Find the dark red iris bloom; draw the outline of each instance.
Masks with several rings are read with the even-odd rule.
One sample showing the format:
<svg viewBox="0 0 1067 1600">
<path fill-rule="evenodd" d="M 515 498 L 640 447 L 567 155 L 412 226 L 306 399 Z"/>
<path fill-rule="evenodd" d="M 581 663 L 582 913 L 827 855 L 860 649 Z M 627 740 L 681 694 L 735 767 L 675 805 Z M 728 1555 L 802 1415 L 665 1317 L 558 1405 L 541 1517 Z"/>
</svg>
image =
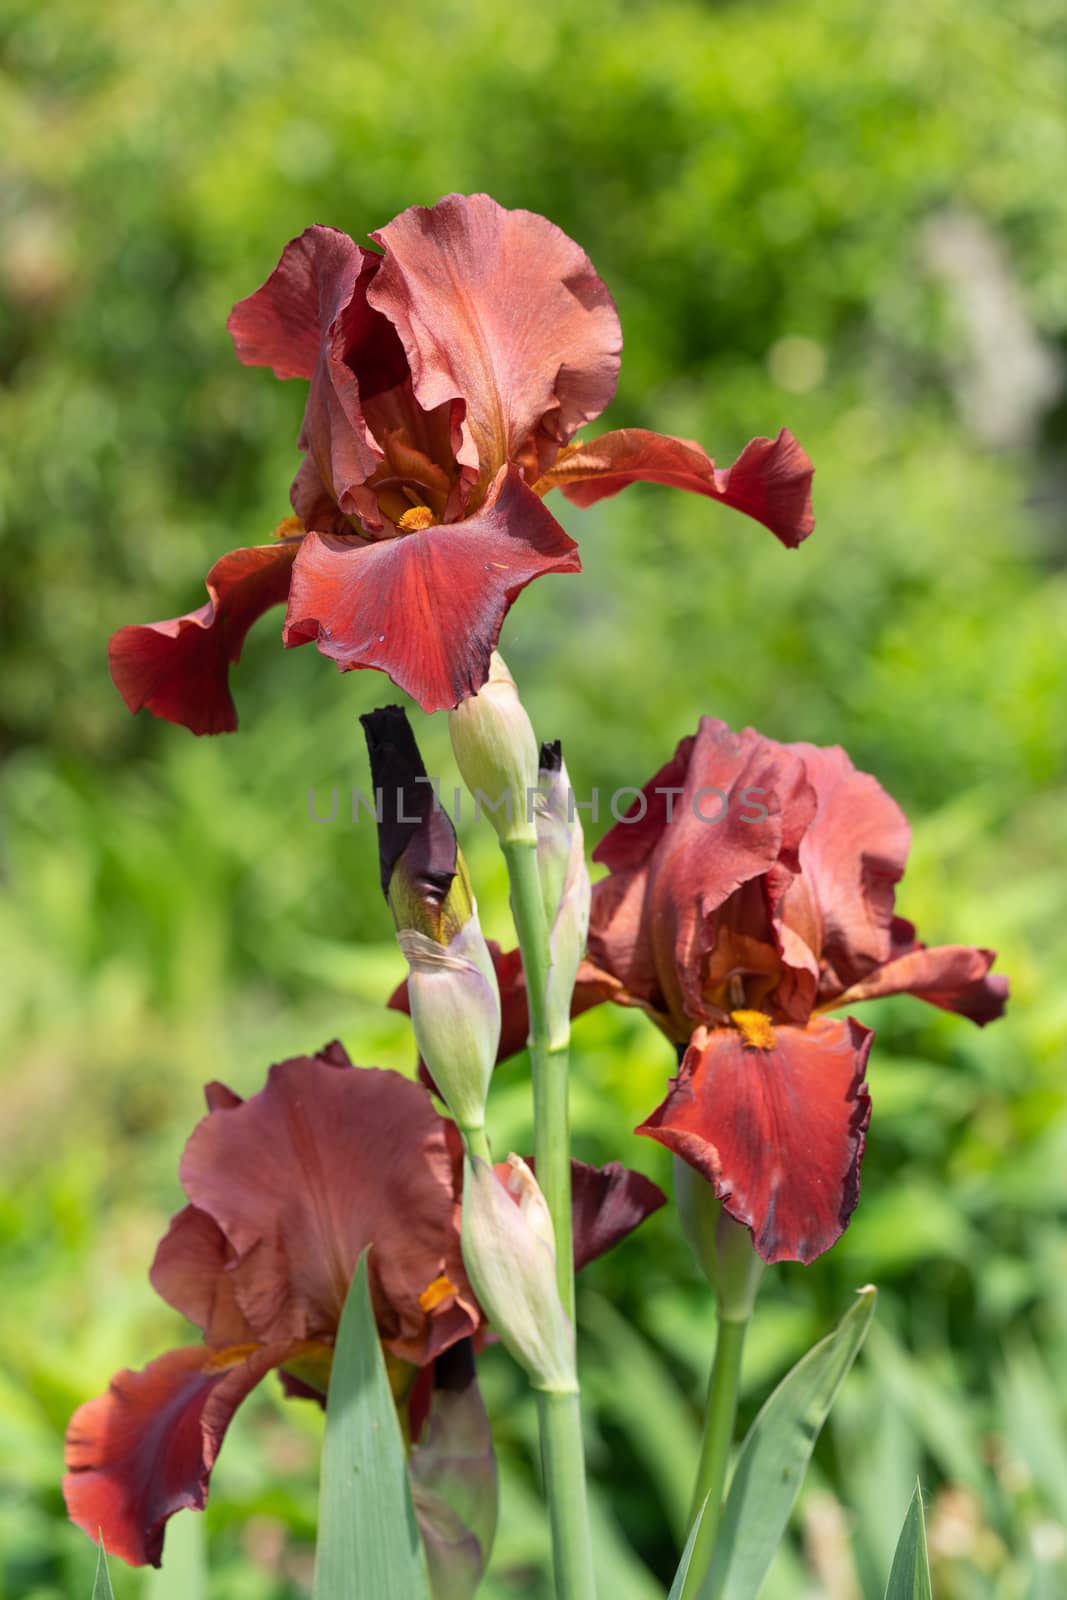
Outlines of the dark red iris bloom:
<svg viewBox="0 0 1067 1600">
<path fill-rule="evenodd" d="M 1008 980 L 990 973 L 993 951 L 959 946 L 926 948 L 912 925 L 894 914 L 895 887 L 903 873 L 911 836 L 905 816 L 872 776 L 856 771 L 843 749 L 776 743 L 749 728 L 739 734 L 706 717 L 593 852 L 610 872 L 594 886 L 588 960 L 580 970 L 576 1012 L 604 998 L 645 1009 L 684 1053 L 666 1098 L 638 1130 L 662 1142 L 706 1177 L 730 1214 L 749 1227 L 763 1259 L 812 1261 L 840 1237 L 856 1204 L 870 1104 L 864 1074 L 873 1033 L 851 1018 L 828 1015 L 866 999 L 905 992 L 983 1024 L 1003 1013 Z M 500 956 L 502 1000 L 513 1046 L 522 1040 L 525 1003 L 509 956 Z"/>
<path fill-rule="evenodd" d="M 354 1068 L 338 1043 L 314 1057 L 292 1059 L 272 1067 L 265 1088 L 245 1102 L 218 1083 L 207 1087 L 209 1113 L 193 1132 L 181 1161 L 181 1178 L 189 1203 L 173 1220 L 157 1251 L 150 1278 L 162 1297 L 202 1329 L 203 1344 L 166 1352 L 141 1371 L 117 1373 L 107 1393 L 81 1406 L 68 1427 L 65 1496 L 72 1521 L 127 1562 L 160 1564 L 166 1520 L 182 1507 L 203 1508 L 218 1450 L 237 1406 L 271 1370 L 280 1370 L 287 1394 L 324 1398 L 340 1314 L 358 1258 L 368 1246 L 372 1304 L 396 1390 L 409 1401 L 414 1438 L 426 1416 L 434 1375 L 454 1383 L 460 1346 L 487 1330 L 463 1266 L 460 1246 L 461 1148 L 454 1126 L 437 1115 L 424 1088 L 393 1072 Z M 577 1266 L 610 1248 L 664 1201 L 656 1185 L 614 1163 L 601 1170 L 574 1163 Z"/>
<path fill-rule="evenodd" d="M 300 443 L 305 455 L 290 492 L 297 519 L 277 542 L 224 555 L 208 574 L 209 603 L 183 618 L 121 629 L 111 641 L 111 673 L 126 702 L 203 733 L 233 730 L 237 722 L 227 678 L 250 626 L 268 607 L 288 601 L 282 638 L 289 647 L 312 641 L 343 670 L 377 667 L 430 711 L 455 705 L 482 687 L 504 617 L 524 585 L 546 573 L 580 571 L 577 548 L 547 509 L 543 497 L 554 487 L 584 507 L 639 480 L 675 485 L 729 504 L 762 522 L 790 547 L 812 531 L 810 460 L 789 432 L 751 441 L 731 468 L 719 471 L 700 445 L 638 429 L 612 431 L 587 443 L 571 443 L 577 430 L 600 414 L 615 391 L 622 335 L 612 298 L 581 248 L 541 215 L 504 209 L 486 195 L 450 195 L 431 208 L 410 208 L 371 236 L 381 251 L 364 248 L 337 230 L 316 225 L 291 242 L 264 286 L 234 308 L 229 324 L 240 360 L 310 384 Z"/>
</svg>

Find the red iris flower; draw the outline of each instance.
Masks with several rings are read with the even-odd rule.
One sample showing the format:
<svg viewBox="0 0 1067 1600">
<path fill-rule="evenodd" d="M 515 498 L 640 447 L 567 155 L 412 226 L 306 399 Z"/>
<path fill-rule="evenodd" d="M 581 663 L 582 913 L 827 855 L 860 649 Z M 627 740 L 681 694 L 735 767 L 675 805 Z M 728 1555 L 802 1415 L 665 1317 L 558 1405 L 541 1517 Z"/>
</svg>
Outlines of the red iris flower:
<svg viewBox="0 0 1067 1600">
<path fill-rule="evenodd" d="M 871 998 L 905 992 L 983 1024 L 1003 1013 L 1008 979 L 990 973 L 993 951 L 959 946 L 928 948 L 917 940 L 913 925 L 894 914 L 895 887 L 904 870 L 911 835 L 903 813 L 872 776 L 856 770 L 842 749 L 777 743 L 748 728 L 736 735 L 720 721 L 705 717 L 593 853 L 610 874 L 594 885 L 588 959 L 579 973 L 575 1013 L 605 999 L 645 1009 L 680 1048 L 681 1066 L 664 1101 L 637 1131 L 661 1141 L 706 1177 L 732 1217 L 749 1227 L 763 1259 L 811 1261 L 837 1241 L 855 1207 L 870 1104 L 864 1075 L 873 1033 L 852 1019 L 827 1014 Z M 525 1000 L 511 955 L 500 956 L 499 969 L 509 1045 L 522 1040 Z"/>
<path fill-rule="evenodd" d="M 324 1399 L 342 1306 L 359 1257 L 368 1245 L 371 1298 L 396 1392 L 408 1401 L 414 1439 L 426 1417 L 434 1376 L 454 1386 L 464 1343 L 487 1330 L 464 1269 L 459 1234 L 463 1153 L 454 1126 L 437 1115 L 424 1088 L 393 1072 L 355 1068 L 336 1042 L 315 1057 L 290 1059 L 272 1068 L 265 1088 L 245 1102 L 218 1083 L 207 1086 L 208 1115 L 193 1132 L 181 1162 L 181 1179 L 190 1203 L 175 1216 L 156 1253 L 150 1279 L 162 1297 L 202 1329 L 203 1344 L 169 1351 L 138 1372 L 119 1372 L 106 1393 L 80 1407 L 68 1427 L 65 1493 L 71 1520 L 131 1564 L 160 1564 L 166 1520 L 181 1507 L 204 1507 L 212 1468 L 235 1409 L 273 1368 L 290 1395 Z M 574 1163 L 576 1264 L 580 1266 L 609 1248 L 665 1201 L 656 1185 L 614 1163 L 601 1170 Z M 484 1423 L 484 1412 L 474 1390 L 469 1406 Z"/>
<path fill-rule="evenodd" d="M 126 703 L 208 734 L 237 726 L 227 678 L 250 626 L 267 608 L 288 601 L 282 639 L 290 647 L 312 641 L 343 670 L 377 667 L 430 711 L 455 705 L 483 686 L 504 616 L 524 585 L 545 573 L 580 571 L 577 548 L 543 504 L 555 486 L 584 507 L 639 480 L 675 485 L 729 504 L 762 522 L 790 547 L 812 531 L 810 460 L 790 433 L 751 441 L 731 468 L 720 470 L 698 444 L 637 429 L 612 431 L 587 443 L 571 442 L 578 429 L 599 415 L 614 394 L 622 338 L 614 303 L 583 250 L 545 218 L 523 210 L 507 211 L 486 195 L 450 195 L 431 208 L 410 208 L 371 236 L 383 253 L 362 247 L 337 230 L 316 225 L 289 243 L 265 285 L 235 307 L 228 323 L 241 361 L 311 383 L 299 445 L 306 452 L 290 493 L 296 516 L 275 543 L 226 554 L 208 573 L 209 603 L 183 618 L 120 629 L 110 644 L 111 673 Z"/>
</svg>

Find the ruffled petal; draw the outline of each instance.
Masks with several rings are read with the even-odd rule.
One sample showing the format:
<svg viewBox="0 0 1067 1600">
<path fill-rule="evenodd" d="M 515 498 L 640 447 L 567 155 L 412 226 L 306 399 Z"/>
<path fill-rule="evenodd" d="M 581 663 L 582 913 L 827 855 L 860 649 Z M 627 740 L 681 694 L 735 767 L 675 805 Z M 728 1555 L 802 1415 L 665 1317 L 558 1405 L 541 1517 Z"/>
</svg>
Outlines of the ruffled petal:
<svg viewBox="0 0 1067 1600">
<path fill-rule="evenodd" d="M 478 691 L 488 678 L 490 657 L 509 606 L 528 582 L 549 572 L 580 572 L 577 548 L 524 482 L 517 467 L 502 473 L 493 493 L 479 512 L 464 521 L 436 526 L 368 544 L 309 534 L 295 565 L 284 637 L 290 647 L 311 640 L 343 670 L 374 668 L 385 672 L 428 712 L 451 707 Z"/>
<path fill-rule="evenodd" d="M 229 685 L 229 667 L 238 661 L 249 628 L 266 610 L 287 600 L 293 564 L 302 539 L 291 536 L 271 545 L 238 549 L 224 556 L 212 567 L 205 581 L 210 600 L 196 612 L 162 622 L 124 627 L 113 635 L 108 651 L 112 680 L 132 713 L 146 706 L 155 716 L 186 726 L 195 734 L 230 732 L 237 728 L 237 716 Z"/>
<path fill-rule="evenodd" d="M 782 429 L 774 439 L 758 438 L 751 440 L 731 467 L 719 471 L 699 443 L 634 428 L 612 431 L 588 442 L 580 442 L 566 450 L 535 486 L 539 494 L 559 486 L 572 502 L 585 508 L 637 481 L 655 482 L 705 495 L 740 511 L 767 526 L 787 548 L 799 545 L 815 528 L 810 493 L 814 469 L 809 457 L 788 429 Z"/>
<path fill-rule="evenodd" d="M 351 1277 L 363 1249 L 369 1245 L 372 1299 L 382 1340 L 394 1354 L 420 1365 L 477 1326 L 480 1317 L 461 1262 L 455 1170 L 443 1123 L 422 1087 L 392 1072 L 351 1067 L 337 1046 L 327 1056 L 293 1059 L 272 1067 L 266 1087 L 240 1105 L 211 1113 L 192 1133 L 180 1169 L 188 1199 L 218 1225 L 234 1256 L 227 1268 L 236 1302 L 260 1340 L 331 1338 L 335 1333 Z M 442 1279 L 450 1290 L 423 1298 Z"/>
<path fill-rule="evenodd" d="M 845 1228 L 859 1197 L 860 1169 L 870 1108 L 864 1073 L 873 1034 L 852 1019 L 814 1018 L 806 1028 L 775 1027 L 769 1049 L 748 1044 L 738 1028 L 698 1029 L 663 1103 L 636 1131 L 658 1140 L 702 1173 L 732 1216 L 752 1230 L 755 1247 L 765 1261 L 794 1260 L 809 1262 L 830 1248 Z"/>
<path fill-rule="evenodd" d="M 367 290 L 382 261 L 337 229 L 314 225 L 286 246 L 277 268 L 260 288 L 233 308 L 228 324 L 239 358 L 247 364 L 270 366 L 279 378 L 300 377 L 311 380 L 301 435 L 326 492 L 346 516 L 363 519 L 373 532 L 382 526 L 374 495 L 362 487 L 382 463 L 383 452 L 374 436 L 364 408 L 376 395 L 408 383 L 408 367 L 403 348 L 391 323 L 368 304 Z M 294 504 L 313 511 L 318 528 L 328 516 L 324 503 L 314 498 L 305 464 L 291 489 Z"/>
<path fill-rule="evenodd" d="M 724 984 L 733 971 L 759 971 L 775 957 L 769 905 L 761 885 L 743 900 L 732 900 L 737 891 L 774 871 L 795 867 L 795 843 L 814 810 L 814 797 L 801 758 L 750 728 L 736 734 L 718 720 L 703 717 L 696 736 L 682 741 L 673 760 L 652 780 L 628 814 L 636 820 L 617 823 L 593 854 L 613 868 L 611 877 L 594 886 L 588 953 L 596 967 L 618 979 L 633 997 L 656 1015 L 669 1014 L 672 1037 L 687 1040 L 694 1024 L 706 1019 L 709 978 Z"/>
<path fill-rule="evenodd" d="M 300 1351 L 299 1345 L 284 1343 L 258 1347 L 244 1345 L 217 1351 L 200 1347 L 170 1351 L 140 1371 L 118 1372 L 106 1393 L 80 1407 L 67 1429 L 64 1493 L 70 1518 L 95 1541 L 101 1533 L 106 1550 L 134 1565 L 160 1565 L 165 1523 L 178 1510 L 205 1506 L 211 1471 L 234 1411 L 266 1374 Z"/>
<path fill-rule="evenodd" d="M 321 355 L 322 333 L 350 301 L 364 264 L 365 252 L 346 235 L 332 227 L 312 226 L 285 246 L 278 264 L 261 287 L 235 305 L 226 323 L 239 359 L 246 365 L 270 367 L 279 379 L 312 378 Z"/>
<path fill-rule="evenodd" d="M 857 771 L 841 747 L 821 748 L 804 742 L 788 746 L 802 758 L 816 797 L 816 812 L 803 834 L 799 850 L 801 873 L 789 885 L 780 913 L 782 922 L 802 938 L 823 966 L 820 996 L 828 1001 L 888 958 L 896 885 L 904 873 L 910 842 L 910 828 L 902 810 L 871 775 Z"/>
<path fill-rule="evenodd" d="M 452 195 L 430 208 L 412 207 L 373 235 L 387 253 L 368 293 L 369 302 L 394 323 L 408 356 L 416 398 L 427 411 L 458 398 L 467 403 L 459 460 L 490 478 L 506 462 L 523 463 L 532 481 L 580 426 L 599 415 L 615 392 L 622 336 L 614 303 L 584 251 L 547 219 L 524 210 L 507 211 L 486 195 Z"/>
<path fill-rule="evenodd" d="M 969 1019 L 982 1026 L 1002 1016 L 1009 994 L 1009 978 L 989 972 L 997 953 L 983 948 L 955 946 L 928 947 L 915 939 L 913 925 L 900 918 L 893 919 L 893 953 L 891 959 L 848 989 L 833 1005 L 843 1006 L 895 994 L 908 994 Z"/>
<path fill-rule="evenodd" d="M 256 1342 L 255 1336 L 237 1302 L 233 1277 L 228 1270 L 235 1256 L 222 1231 L 210 1216 L 189 1204 L 173 1218 L 157 1249 L 149 1279 L 158 1294 L 201 1330 L 208 1345 L 223 1346 Z"/>
</svg>

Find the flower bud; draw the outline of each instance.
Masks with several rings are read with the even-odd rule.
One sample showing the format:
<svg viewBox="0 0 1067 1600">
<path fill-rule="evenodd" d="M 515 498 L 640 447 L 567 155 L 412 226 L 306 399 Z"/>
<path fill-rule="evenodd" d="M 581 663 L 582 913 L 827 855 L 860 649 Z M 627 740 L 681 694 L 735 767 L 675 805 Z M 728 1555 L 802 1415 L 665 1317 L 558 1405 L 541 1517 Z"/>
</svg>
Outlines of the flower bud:
<svg viewBox="0 0 1067 1600">
<path fill-rule="evenodd" d="M 752 1312 L 764 1265 L 754 1246 L 750 1229 L 730 1217 L 705 1178 L 678 1155 L 673 1163 L 676 1202 L 683 1231 L 709 1283 L 715 1289 L 719 1317 L 728 1320 L 747 1321 Z"/>
<path fill-rule="evenodd" d="M 537 1389 L 558 1393 L 574 1392 L 577 1384 L 574 1331 L 562 1305 L 556 1283 L 555 1255 L 547 1206 L 531 1172 L 516 1156 L 509 1157 L 509 1187 L 517 1186 L 517 1204 L 491 1167 L 478 1156 L 465 1159 L 462 1217 L 462 1247 L 465 1266 L 480 1303 L 496 1332 Z"/>
<path fill-rule="evenodd" d="M 481 932 L 471 885 L 450 819 L 437 802 L 405 713 L 398 707 L 386 707 L 363 717 L 379 816 L 379 847 L 382 886 L 394 916 L 400 946 L 409 964 L 409 1003 L 418 1049 L 438 1089 L 462 1130 L 469 1131 L 483 1127 L 485 1102 L 499 1044 L 501 1017 L 499 993 L 492 960 Z"/>
<path fill-rule="evenodd" d="M 501 1014 L 497 977 L 474 909 L 469 919 L 444 947 L 415 929 L 398 929 L 398 941 L 409 965 L 408 997 L 416 1042 L 426 1067 L 462 1130 L 481 1127 L 500 1036 Z"/>
<path fill-rule="evenodd" d="M 478 807 L 485 809 L 503 844 L 535 842 L 536 833 L 529 807 L 538 783 L 537 747 L 533 729 L 503 658 L 495 650 L 491 658 L 489 679 L 480 691 L 449 712 L 449 729 L 457 766 Z"/>
<path fill-rule="evenodd" d="M 571 1001 L 578 967 L 585 952 L 590 917 L 591 885 L 585 858 L 583 829 L 576 815 L 571 815 L 569 778 L 558 741 L 541 745 L 536 812 L 538 866 L 549 933 L 550 961 L 547 990 L 547 1010 L 550 1032 L 550 1048 L 564 1047 L 569 1037 Z"/>
</svg>

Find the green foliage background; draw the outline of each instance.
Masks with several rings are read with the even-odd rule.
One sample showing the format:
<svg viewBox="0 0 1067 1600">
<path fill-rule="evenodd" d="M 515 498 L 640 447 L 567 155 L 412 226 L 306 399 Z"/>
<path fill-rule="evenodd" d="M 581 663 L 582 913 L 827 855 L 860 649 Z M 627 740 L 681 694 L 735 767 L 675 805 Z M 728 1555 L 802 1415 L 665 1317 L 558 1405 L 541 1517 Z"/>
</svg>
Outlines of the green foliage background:
<svg viewBox="0 0 1067 1600">
<path fill-rule="evenodd" d="M 1067 590 L 1062 512 L 1067 228 L 1064 12 L 1053 0 L 805 0 L 590 0 L 252 4 L 247 0 L 2 0 L 0 7 L 0 394 L 6 824 L 0 890 L 3 1199 L 0 1203 L 0 1598 L 71 1600 L 91 1592 L 95 1552 L 64 1520 L 59 1488 L 62 1433 L 71 1410 L 111 1375 L 188 1336 L 145 1282 L 153 1245 L 180 1199 L 175 1167 L 208 1077 L 254 1091 L 270 1062 L 340 1035 L 358 1061 L 411 1069 L 409 1030 L 382 1003 L 402 969 L 376 883 L 372 829 L 310 821 L 306 793 L 367 781 L 356 715 L 392 693 L 372 674 L 339 675 L 311 649 L 283 653 L 274 617 L 257 629 L 235 678 L 243 731 L 213 743 L 126 713 L 106 678 L 105 639 L 116 626 L 189 610 L 216 555 L 264 537 L 284 513 L 303 393 L 235 362 L 224 325 L 229 306 L 266 276 L 286 239 L 316 220 L 362 235 L 406 205 L 473 188 L 548 214 L 586 246 L 619 301 L 627 347 L 610 419 L 699 437 L 725 464 L 749 435 L 791 426 L 817 461 L 818 531 L 798 554 L 721 508 L 653 487 L 563 519 L 581 542 L 586 576 L 535 584 L 509 618 L 502 643 L 543 736 L 562 736 L 578 791 L 643 782 L 704 711 L 784 737 L 842 743 L 902 801 L 915 822 L 915 849 L 899 902 L 929 939 L 996 945 L 1015 986 L 1010 1018 L 986 1033 L 905 1000 L 876 1007 L 872 1126 L 861 1207 L 839 1248 L 814 1266 L 770 1273 L 746 1364 L 746 1412 L 868 1279 L 883 1288 L 877 1327 L 822 1443 L 770 1599 L 880 1597 L 917 1471 L 927 1489 L 936 1592 L 947 1600 L 1026 1600 L 1065 1593 L 1067 1312 L 1064 884 Z M 617 1600 L 661 1597 L 681 1538 L 712 1332 L 710 1305 L 667 1212 L 583 1281 L 583 1354 L 603 1589 Z M 308 1592 L 320 1418 L 264 1390 L 240 1415 L 218 1465 L 206 1526 L 212 1600 L 288 1600 Z M 603 1011 L 579 1024 L 573 1088 L 578 1155 L 623 1159 L 668 1182 L 664 1153 L 630 1131 L 661 1095 L 671 1051 L 639 1017 Z M 504 1357 L 484 1361 L 504 1470 L 504 1509 L 489 1599 L 547 1594 L 532 1407 Z M 462 825 L 490 932 L 508 938 L 504 876 L 490 833 Z M 1044 399 L 1011 407 L 1011 348 L 981 354 L 1007 328 L 1046 351 Z M 500 1073 L 492 1113 L 501 1145 L 530 1145 L 523 1064 Z M 972 396 L 982 376 L 1017 424 L 997 439 Z M 418 718 L 431 767 L 452 771 L 442 719 Z M 946 228 L 972 240 L 962 279 L 939 268 Z M 150 1595 L 151 1581 L 115 1565 L 118 1600 Z M 993 288 L 968 322 L 965 286 L 989 274 Z"/>
</svg>

